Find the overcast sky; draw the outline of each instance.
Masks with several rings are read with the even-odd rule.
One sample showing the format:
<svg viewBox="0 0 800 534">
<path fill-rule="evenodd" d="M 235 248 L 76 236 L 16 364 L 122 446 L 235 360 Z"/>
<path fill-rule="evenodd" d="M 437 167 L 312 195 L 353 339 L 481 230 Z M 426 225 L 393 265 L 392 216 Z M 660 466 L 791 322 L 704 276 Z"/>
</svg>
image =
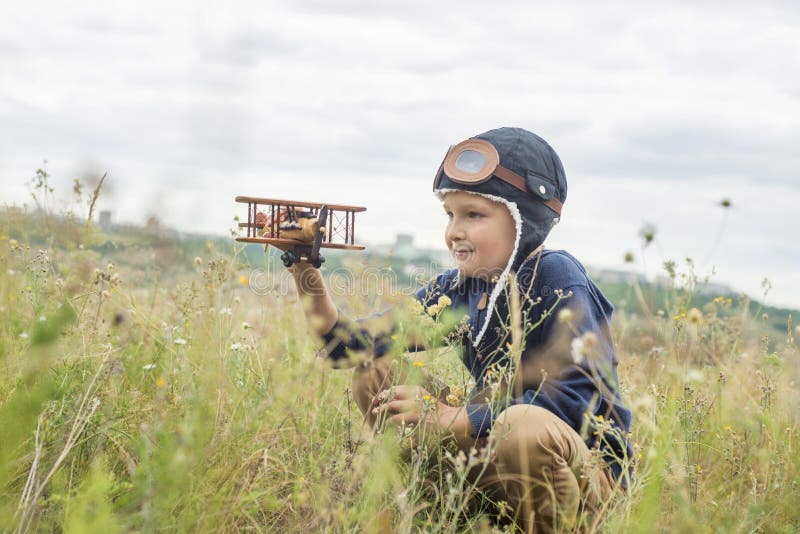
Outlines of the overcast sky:
<svg viewBox="0 0 800 534">
<path fill-rule="evenodd" d="M 58 190 L 70 191 L 73 178 L 108 171 L 109 188 L 99 208 L 112 210 L 115 221 L 141 222 L 151 213 L 180 230 L 224 234 L 240 210 L 233 197 L 247 195 L 366 205 L 357 238 L 368 243 L 392 241 L 396 232 L 410 232 L 421 246 L 441 247 L 444 216 L 429 187 L 448 145 L 497 126 L 521 126 L 542 135 L 559 152 L 568 175 L 569 193 L 561 223 L 547 242 L 551 248 L 566 248 L 589 266 L 624 269 L 624 252 L 633 251 L 639 268 L 654 276 L 665 259 L 694 258 L 702 275 L 715 270 L 714 280 L 760 298 L 763 277 L 772 281 L 769 303 L 800 308 L 800 252 L 797 241 L 800 189 L 800 12 L 797 2 L 572 3 L 568 2 L 369 2 L 317 0 L 204 5 L 198 2 L 103 2 L 99 8 L 84 2 L 0 3 L 0 189 L 3 203 L 27 202 L 27 182 L 44 158 Z M 658 226 L 656 242 L 642 254 L 638 232 L 645 222 Z M 733 203 L 727 213 L 718 203 L 725 197 Z"/>
</svg>

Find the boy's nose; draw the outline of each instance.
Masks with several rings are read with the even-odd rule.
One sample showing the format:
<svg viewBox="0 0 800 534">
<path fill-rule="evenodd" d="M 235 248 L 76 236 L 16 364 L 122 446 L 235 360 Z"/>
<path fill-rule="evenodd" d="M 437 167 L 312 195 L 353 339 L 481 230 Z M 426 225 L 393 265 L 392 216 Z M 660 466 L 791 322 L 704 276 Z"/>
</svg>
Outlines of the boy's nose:
<svg viewBox="0 0 800 534">
<path fill-rule="evenodd" d="M 462 225 L 456 222 L 451 222 L 447 228 L 446 236 L 447 240 L 451 242 L 465 239 L 466 236 Z"/>
</svg>

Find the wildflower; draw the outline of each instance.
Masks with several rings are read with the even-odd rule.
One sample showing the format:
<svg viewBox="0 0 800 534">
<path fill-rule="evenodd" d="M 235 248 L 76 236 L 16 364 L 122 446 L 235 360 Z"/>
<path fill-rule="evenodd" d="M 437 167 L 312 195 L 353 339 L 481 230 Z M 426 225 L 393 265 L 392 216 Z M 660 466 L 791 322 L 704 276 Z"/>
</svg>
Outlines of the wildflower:
<svg viewBox="0 0 800 534">
<path fill-rule="evenodd" d="M 252 326 L 247 322 L 242 322 L 241 328 L 244 330 L 247 330 L 252 329 Z"/>
<path fill-rule="evenodd" d="M 604 417 L 601 413 L 600 415 L 597 415 L 596 418 L 597 422 L 601 424 L 604 422 Z"/>
<path fill-rule="evenodd" d="M 107 269 L 109 272 L 114 271 L 115 267 L 115 265 L 111 262 L 107 264 Z"/>
<path fill-rule="evenodd" d="M 656 226 L 653 224 L 648 223 L 648 224 L 643 225 L 639 232 L 639 236 L 643 239 L 643 248 L 646 247 L 652 243 L 655 237 L 657 230 Z"/>
<path fill-rule="evenodd" d="M 23 339 L 27 339 L 29 337 L 27 333 L 25 332 L 23 332 L 19 334 L 19 337 Z"/>
<path fill-rule="evenodd" d="M 161 377 L 159 377 L 156 382 L 156 384 L 159 388 L 163 388 L 166 384 L 165 380 Z"/>
<path fill-rule="evenodd" d="M 692 308 L 688 313 L 688 319 L 691 323 L 695 324 L 699 323 L 702 319 L 702 312 L 696 308 Z"/>
<path fill-rule="evenodd" d="M 247 286 L 249 282 L 247 277 L 243 275 L 240 275 L 238 279 L 240 285 L 245 286 Z"/>
<path fill-rule="evenodd" d="M 153 363 L 149 363 L 151 364 L 147 364 L 142 367 L 143 370 L 151 370 L 155 368 L 157 366 Z"/>
<path fill-rule="evenodd" d="M 571 343 L 571 355 L 574 363 L 579 364 L 584 360 L 585 353 L 584 355 L 584 343 L 583 339 L 579 337 L 574 337 Z"/>
<path fill-rule="evenodd" d="M 7 275 L 12 276 L 16 274 L 16 272 L 12 269 L 8 269 L 7 271 Z"/>
<path fill-rule="evenodd" d="M 195 257 L 194 260 L 194 264 L 197 266 L 201 266 L 202 264 L 202 259 L 199 257 Z"/>
<path fill-rule="evenodd" d="M 452 300 L 450 298 L 445 295 L 441 295 L 438 299 L 437 301 L 437 305 L 441 308 L 443 308 L 451 305 L 452 304 Z"/>
<path fill-rule="evenodd" d="M 763 322 L 764 321 L 768 320 L 769 317 L 767 313 L 763 313 L 762 318 Z"/>
<path fill-rule="evenodd" d="M 41 323 L 42 322 L 46 321 L 46 317 L 44 315 L 40 315 L 38 319 Z"/>
<path fill-rule="evenodd" d="M 221 315 L 232 315 L 232 309 L 229 307 L 225 307 L 227 308 L 220 308 L 219 313 Z"/>
<path fill-rule="evenodd" d="M 442 307 L 438 304 L 434 304 L 434 305 L 429 306 L 427 310 L 427 314 L 433 317 L 437 315 L 441 312 Z"/>
<path fill-rule="evenodd" d="M 624 262 L 627 263 L 633 263 L 634 261 L 634 256 L 632 252 L 629 251 L 625 253 L 624 258 Z"/>
<path fill-rule="evenodd" d="M 183 338 L 176 338 L 173 342 L 177 345 L 186 345 L 187 343 L 187 341 Z"/>
<path fill-rule="evenodd" d="M 579 364 L 588 356 L 593 355 L 598 345 L 598 340 L 596 335 L 592 332 L 585 332 L 581 337 L 577 337 L 572 340 L 571 347 L 571 353 L 574 363 Z"/>
<path fill-rule="evenodd" d="M 565 309 L 560 310 L 557 317 L 560 323 L 570 323 L 573 317 L 573 314 L 571 310 L 567 308 L 563 308 Z"/>
<path fill-rule="evenodd" d="M 726 431 L 730 431 L 731 429 L 731 425 L 725 425 L 723 429 Z"/>
<path fill-rule="evenodd" d="M 423 394 L 422 400 L 426 402 L 430 401 L 432 397 L 431 396 L 430 394 L 425 394 L 424 396 Z"/>
<path fill-rule="evenodd" d="M 16 247 L 18 243 L 16 239 L 10 239 L 9 242 L 8 241 L 10 247 L 12 248 Z"/>
<path fill-rule="evenodd" d="M 417 367 L 424 367 L 425 363 L 424 362 L 419 360 L 416 360 L 412 362 L 412 366 Z"/>
<path fill-rule="evenodd" d="M 703 371 L 696 369 L 690 369 L 687 373 L 685 377 L 685 381 L 689 383 L 698 383 L 704 381 L 704 375 Z"/>
<path fill-rule="evenodd" d="M 242 349 L 242 347 L 243 347 L 241 343 L 236 342 L 236 343 L 231 344 L 230 349 L 234 351 L 238 351 Z"/>
<path fill-rule="evenodd" d="M 465 388 L 462 386 L 450 386 L 448 395 L 446 397 L 446 401 L 449 405 L 453 406 L 458 405 L 463 403 L 464 399 Z"/>
<path fill-rule="evenodd" d="M 418 300 L 414 299 L 408 299 L 407 302 L 406 307 L 409 313 L 409 314 L 418 315 L 422 314 L 425 311 L 422 305 Z"/>
</svg>

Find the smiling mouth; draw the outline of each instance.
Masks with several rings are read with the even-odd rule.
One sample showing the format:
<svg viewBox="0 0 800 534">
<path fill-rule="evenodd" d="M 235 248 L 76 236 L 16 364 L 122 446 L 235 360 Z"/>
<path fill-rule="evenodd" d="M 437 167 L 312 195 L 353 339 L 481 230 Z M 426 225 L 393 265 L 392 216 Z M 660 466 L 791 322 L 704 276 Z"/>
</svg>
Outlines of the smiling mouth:
<svg viewBox="0 0 800 534">
<path fill-rule="evenodd" d="M 457 260 L 465 260 L 469 258 L 474 252 L 472 249 L 462 248 L 457 248 L 452 250 L 452 256 Z"/>
</svg>

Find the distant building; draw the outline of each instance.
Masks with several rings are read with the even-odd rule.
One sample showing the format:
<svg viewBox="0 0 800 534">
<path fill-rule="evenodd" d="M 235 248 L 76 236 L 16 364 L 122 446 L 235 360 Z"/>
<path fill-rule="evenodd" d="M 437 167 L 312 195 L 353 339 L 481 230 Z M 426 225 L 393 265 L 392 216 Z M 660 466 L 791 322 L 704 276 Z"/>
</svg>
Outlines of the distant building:
<svg viewBox="0 0 800 534">
<path fill-rule="evenodd" d="M 403 259 L 409 259 L 415 252 L 413 246 L 413 235 L 401 233 L 396 235 L 395 243 L 392 248 L 393 255 Z"/>
</svg>

